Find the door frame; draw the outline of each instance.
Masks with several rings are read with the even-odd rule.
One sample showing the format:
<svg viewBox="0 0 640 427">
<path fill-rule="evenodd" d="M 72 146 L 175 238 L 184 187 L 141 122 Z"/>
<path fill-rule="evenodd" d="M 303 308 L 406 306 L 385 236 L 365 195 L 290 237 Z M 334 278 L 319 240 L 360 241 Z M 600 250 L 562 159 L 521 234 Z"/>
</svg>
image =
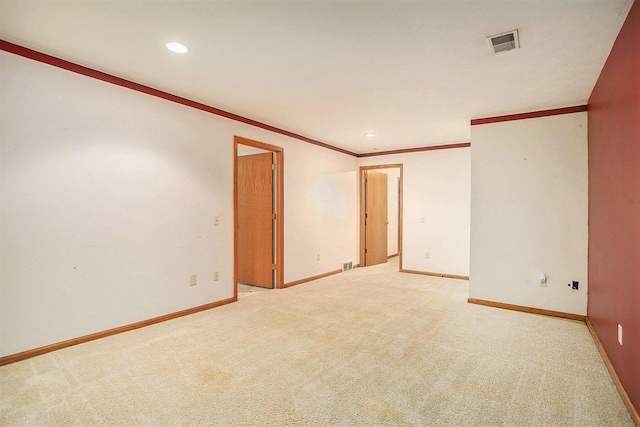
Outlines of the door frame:
<svg viewBox="0 0 640 427">
<path fill-rule="evenodd" d="M 234 136 L 233 147 L 233 219 L 234 251 L 234 273 L 233 277 L 234 285 L 234 302 L 238 297 L 238 235 L 237 231 L 238 213 L 238 164 L 237 160 L 238 145 L 244 145 L 265 150 L 274 153 L 276 169 L 276 182 L 274 187 L 275 195 L 276 220 L 275 247 L 276 266 L 275 283 L 275 288 L 280 289 L 284 288 L 284 152 L 283 148 L 238 136 Z"/>
<path fill-rule="evenodd" d="M 364 166 L 360 166 L 359 170 L 360 204 L 360 240 L 359 265 L 363 267 L 365 266 L 365 178 L 364 180 L 365 171 L 380 169 L 389 169 L 398 168 L 400 173 L 399 175 L 400 179 L 398 199 L 399 209 L 398 228 L 399 226 L 398 235 L 399 243 L 398 245 L 399 271 L 402 271 L 402 266 L 403 218 L 403 164 L 391 164 Z"/>
</svg>

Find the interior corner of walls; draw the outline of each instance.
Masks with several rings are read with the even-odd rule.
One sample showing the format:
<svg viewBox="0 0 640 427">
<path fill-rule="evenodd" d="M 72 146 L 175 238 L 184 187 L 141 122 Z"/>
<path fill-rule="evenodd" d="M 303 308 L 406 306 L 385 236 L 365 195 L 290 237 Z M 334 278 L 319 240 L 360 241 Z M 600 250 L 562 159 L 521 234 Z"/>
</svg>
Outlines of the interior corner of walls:
<svg viewBox="0 0 640 427">
<path fill-rule="evenodd" d="M 3 269 L 3 290 L 20 296 L 2 304 L 12 304 L 12 313 L 2 311 L 2 349 L 13 353 L 223 299 L 233 294 L 233 254 L 232 151 L 234 134 L 284 147 L 285 183 L 285 269 L 287 281 L 337 269 L 345 261 L 358 262 L 358 215 L 357 158 L 284 135 L 96 80 L 14 55 L 3 58 L 3 82 L 3 108 L 12 108 L 13 125 L 3 130 L 3 169 L 3 174 L 20 185 L 21 192 L 9 196 L 3 187 L 3 228 L 11 223 L 21 245 L 3 242 L 3 248 L 20 258 L 10 269 Z M 302 259 L 307 248 L 298 246 L 302 234 L 323 250 L 320 265 L 314 256 Z M 80 320 L 98 299 L 101 303 L 99 313 L 89 316 L 90 322 Z M 79 286 L 74 299 L 61 298 L 69 287 Z M 214 283 L 213 272 L 220 271 L 220 280 Z M 196 285 L 190 286 L 191 275 L 197 275 Z M 220 226 L 214 226 L 214 217 L 219 217 Z M 10 328 L 6 325 L 21 325 L 21 329 Z"/>
<path fill-rule="evenodd" d="M 469 238 L 469 213 L 470 193 L 469 148 L 425 151 L 364 158 L 359 161 L 360 167 L 367 166 L 393 164 L 403 164 L 402 264 L 405 270 L 432 272 L 462 276 L 468 276 Z"/>
<path fill-rule="evenodd" d="M 357 262 L 358 238 L 358 227 L 353 225 L 358 221 L 358 189 L 357 158 L 307 144 L 292 144 L 291 150 L 285 149 L 285 283 L 291 283 L 337 269 L 345 262 Z"/>
</svg>

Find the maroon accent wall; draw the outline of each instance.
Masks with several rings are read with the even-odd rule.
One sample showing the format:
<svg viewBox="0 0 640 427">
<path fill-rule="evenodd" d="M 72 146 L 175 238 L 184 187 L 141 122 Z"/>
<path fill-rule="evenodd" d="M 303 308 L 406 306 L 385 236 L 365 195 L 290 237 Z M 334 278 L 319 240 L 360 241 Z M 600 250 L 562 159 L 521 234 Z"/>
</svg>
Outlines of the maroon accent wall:
<svg viewBox="0 0 640 427">
<path fill-rule="evenodd" d="M 640 409 L 640 1 L 635 0 L 588 101 L 589 224 L 588 263 L 588 316 L 623 386 L 636 409 Z M 623 346 L 617 343 L 617 324 L 623 326 Z"/>
</svg>

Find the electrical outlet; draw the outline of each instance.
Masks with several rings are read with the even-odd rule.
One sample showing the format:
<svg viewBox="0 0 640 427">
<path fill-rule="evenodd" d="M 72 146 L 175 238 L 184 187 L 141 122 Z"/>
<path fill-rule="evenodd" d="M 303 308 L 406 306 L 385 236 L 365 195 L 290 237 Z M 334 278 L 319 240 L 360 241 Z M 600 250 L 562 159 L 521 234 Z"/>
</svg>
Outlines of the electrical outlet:
<svg viewBox="0 0 640 427">
<path fill-rule="evenodd" d="M 320 255 L 318 252 L 317 257 L 317 261 L 320 261 Z"/>
<path fill-rule="evenodd" d="M 195 286 L 197 283 L 197 274 L 196 276 L 195 274 L 190 276 L 190 286 Z"/>
<path fill-rule="evenodd" d="M 219 226 L 220 224 L 220 220 L 219 216 L 214 216 L 214 226 Z"/>
<path fill-rule="evenodd" d="M 213 279 L 214 281 L 218 281 L 219 279 L 219 272 L 217 271 L 214 272 L 214 277 Z"/>
<path fill-rule="evenodd" d="M 622 344 L 622 327 L 619 323 L 618 325 L 618 341 L 621 346 Z"/>
<path fill-rule="evenodd" d="M 430 252 L 426 252 L 425 255 L 425 259 L 430 259 Z"/>
</svg>

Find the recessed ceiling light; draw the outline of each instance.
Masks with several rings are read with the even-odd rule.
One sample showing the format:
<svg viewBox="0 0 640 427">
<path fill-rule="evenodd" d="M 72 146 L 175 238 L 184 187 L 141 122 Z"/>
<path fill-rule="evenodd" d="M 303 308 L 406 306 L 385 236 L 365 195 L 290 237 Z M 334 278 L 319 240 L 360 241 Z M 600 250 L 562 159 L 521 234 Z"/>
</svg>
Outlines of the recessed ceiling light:
<svg viewBox="0 0 640 427">
<path fill-rule="evenodd" d="M 187 46 L 181 43 L 175 42 L 170 42 L 166 44 L 166 48 L 173 52 L 178 53 L 186 53 L 188 50 Z"/>
<path fill-rule="evenodd" d="M 364 136 L 367 138 L 371 138 L 375 137 L 375 134 L 373 133 L 366 133 Z"/>
</svg>

